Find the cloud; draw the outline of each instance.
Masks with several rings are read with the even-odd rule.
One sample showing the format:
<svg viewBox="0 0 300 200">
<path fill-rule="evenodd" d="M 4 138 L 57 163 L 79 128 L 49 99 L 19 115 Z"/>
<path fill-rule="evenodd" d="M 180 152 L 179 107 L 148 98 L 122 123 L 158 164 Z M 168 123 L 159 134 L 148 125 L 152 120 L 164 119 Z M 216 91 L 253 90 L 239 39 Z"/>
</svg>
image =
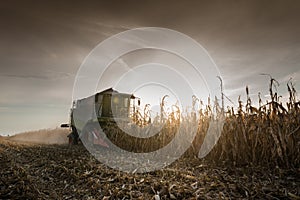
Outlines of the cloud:
<svg viewBox="0 0 300 200">
<path fill-rule="evenodd" d="M 43 74 L 0 74 L 1 77 L 15 78 L 24 79 L 30 79 L 47 80 L 55 80 L 66 79 L 72 77 L 74 77 L 74 75 L 70 73 L 62 72 L 58 72 L 48 71 Z"/>
<path fill-rule="evenodd" d="M 210 2 L 206 1 L 145 1 L 141 2 L 119 1 L 97 1 L 90 3 L 70 1 L 62 2 L 51 1 L 47 2 L 30 1 L 14 3 L 6 2 L 1 4 L 0 63 L 0 88 L 2 92 L 0 103 L 0 111 L 5 110 L 10 105 L 17 108 L 31 105 L 39 107 L 39 111 L 27 118 L 35 126 L 37 116 L 45 110 L 49 111 L 49 117 L 59 118 L 61 113 L 50 116 L 51 105 L 64 105 L 67 117 L 68 104 L 71 100 L 73 84 L 76 72 L 84 59 L 95 46 L 105 39 L 115 34 L 135 27 L 154 26 L 169 28 L 185 33 L 193 38 L 206 48 L 218 65 L 224 79 L 226 95 L 230 96 L 236 104 L 237 94 L 245 95 L 245 86 L 249 86 L 250 92 L 254 95 L 260 91 L 263 95 L 268 94 L 269 77 L 258 76 L 262 73 L 269 73 L 281 83 L 287 82 L 291 76 L 295 82 L 300 81 L 299 69 L 300 57 L 300 29 L 299 18 L 300 3 L 295 1 L 276 1 L 272 2 L 256 0 L 252 1 L 226 1 L 226 3 L 219 1 Z M 18 115 L 11 115 L 10 118 L 0 112 L 0 116 L 7 121 L 16 121 Z M 127 61 L 122 59 L 116 61 L 125 71 Z M 286 87 L 284 83 L 277 90 L 282 94 L 286 94 Z M 13 130 L 15 126 L 5 126 L 6 130 Z M 28 108 L 23 116 L 28 116 Z M 112 78 L 117 74 L 111 73 Z M 51 120 L 47 119 L 47 124 Z"/>
<path fill-rule="evenodd" d="M 286 83 L 291 79 L 292 82 L 299 82 L 300 80 L 300 70 L 296 72 L 293 72 L 287 75 L 282 77 L 279 79 L 278 80 L 279 83 Z"/>
</svg>

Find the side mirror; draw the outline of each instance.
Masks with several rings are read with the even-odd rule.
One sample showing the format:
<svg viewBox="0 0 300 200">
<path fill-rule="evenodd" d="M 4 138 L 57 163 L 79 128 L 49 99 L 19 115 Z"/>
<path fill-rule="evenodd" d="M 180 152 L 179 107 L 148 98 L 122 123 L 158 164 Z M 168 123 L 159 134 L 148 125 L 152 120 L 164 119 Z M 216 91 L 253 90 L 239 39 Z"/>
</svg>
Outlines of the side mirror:
<svg viewBox="0 0 300 200">
<path fill-rule="evenodd" d="M 70 124 L 61 124 L 60 128 L 61 127 L 62 128 L 66 128 L 70 127 Z"/>
<path fill-rule="evenodd" d="M 140 103 L 140 99 L 138 99 L 138 106 L 140 106 L 141 102 Z"/>
</svg>

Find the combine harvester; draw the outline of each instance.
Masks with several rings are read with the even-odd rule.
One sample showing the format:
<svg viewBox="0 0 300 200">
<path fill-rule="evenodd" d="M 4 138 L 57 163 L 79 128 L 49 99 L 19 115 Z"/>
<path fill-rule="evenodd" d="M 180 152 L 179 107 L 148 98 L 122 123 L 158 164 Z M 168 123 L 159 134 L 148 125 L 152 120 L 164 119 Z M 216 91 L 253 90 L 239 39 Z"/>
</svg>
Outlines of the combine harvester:
<svg viewBox="0 0 300 200">
<path fill-rule="evenodd" d="M 106 137 L 103 135 L 103 131 L 99 130 L 100 126 L 102 130 L 106 130 L 107 128 L 115 126 L 117 122 L 120 123 L 131 123 L 134 115 L 136 112 L 137 106 L 140 106 L 140 99 L 134 96 L 133 94 L 121 93 L 111 88 L 110 88 L 89 97 L 73 101 L 73 103 L 70 114 L 70 124 L 62 124 L 61 127 L 67 127 L 71 128 L 72 132 L 68 135 L 69 139 L 69 144 L 78 144 L 81 140 L 85 140 L 90 144 L 100 145 L 106 147 L 110 147 L 105 140 Z"/>
</svg>

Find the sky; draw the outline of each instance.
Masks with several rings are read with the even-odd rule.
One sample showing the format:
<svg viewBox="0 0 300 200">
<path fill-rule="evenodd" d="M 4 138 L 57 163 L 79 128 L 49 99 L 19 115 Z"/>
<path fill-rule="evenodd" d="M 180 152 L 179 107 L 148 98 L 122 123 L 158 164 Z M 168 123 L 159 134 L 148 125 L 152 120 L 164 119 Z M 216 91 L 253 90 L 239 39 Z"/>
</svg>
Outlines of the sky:
<svg viewBox="0 0 300 200">
<path fill-rule="evenodd" d="M 68 121 L 69 111 L 72 101 L 73 86 L 77 72 L 87 55 L 101 42 L 113 35 L 130 29 L 142 27 L 160 27 L 172 29 L 183 33 L 194 39 L 205 48 L 218 67 L 224 82 L 225 94 L 236 104 L 239 95 L 245 96 L 245 86 L 249 86 L 251 96 L 256 99 L 258 92 L 267 97 L 269 78 L 259 74 L 264 73 L 272 75 L 280 84 L 278 91 L 283 97 L 287 97 L 286 83 L 291 77 L 294 82 L 296 89 L 300 90 L 300 2 L 296 0 L 289 0 L 219 1 L 159 1 L 153 0 L 149 1 L 127 0 L 93 1 L 12 1 L 1 2 L 0 7 L 0 135 L 14 134 L 25 131 L 46 128 L 54 128 Z"/>
</svg>

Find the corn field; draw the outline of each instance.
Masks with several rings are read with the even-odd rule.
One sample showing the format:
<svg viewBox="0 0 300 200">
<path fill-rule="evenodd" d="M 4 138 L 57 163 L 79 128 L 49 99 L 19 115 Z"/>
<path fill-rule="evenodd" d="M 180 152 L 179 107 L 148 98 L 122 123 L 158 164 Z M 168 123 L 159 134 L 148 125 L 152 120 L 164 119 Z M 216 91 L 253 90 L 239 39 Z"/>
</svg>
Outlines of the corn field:
<svg viewBox="0 0 300 200">
<path fill-rule="evenodd" d="M 286 109 L 280 101 L 278 94 L 273 92 L 273 84 L 277 81 L 271 78 L 269 90 L 270 94 L 270 101 L 263 105 L 259 94 L 259 107 L 255 107 L 250 103 L 252 102 L 249 96 L 249 89 L 246 87 L 247 100 L 244 106 L 240 99 L 237 112 L 235 113 L 233 108 L 228 108 L 226 115 L 226 120 L 221 137 L 209 156 L 209 159 L 216 161 L 225 161 L 240 165 L 247 164 L 261 164 L 271 166 L 278 165 L 288 167 L 299 167 L 300 159 L 300 102 L 296 100 L 296 91 L 292 83 L 288 83 L 287 86 L 289 93 L 289 102 L 286 103 Z"/>
<path fill-rule="evenodd" d="M 179 128 L 180 123 L 188 134 L 188 127 L 184 127 L 186 122 L 194 121 L 197 114 L 199 116 L 197 132 L 193 142 L 191 146 L 185 154 L 188 158 L 197 156 L 206 134 L 211 119 L 225 116 L 225 122 L 221 136 L 213 149 L 205 159 L 215 162 L 223 162 L 235 165 L 257 165 L 291 167 L 297 167 L 300 163 L 300 102 L 297 101 L 296 90 L 290 80 L 287 84 L 287 88 L 289 93 L 289 101 L 284 105 L 280 100 L 280 96 L 273 90 L 277 83 L 276 79 L 271 78 L 269 87 L 270 99 L 264 104 L 258 93 L 258 107 L 252 106 L 252 100 L 249 96 L 249 88 L 246 86 L 246 92 L 247 98 L 244 103 L 239 97 L 238 102 L 238 108 L 228 107 L 226 110 L 221 107 L 217 98 L 212 105 L 209 98 L 208 105 L 204 105 L 201 101 L 198 110 L 196 107 L 197 98 L 193 96 L 192 112 L 184 115 L 177 105 L 172 106 L 172 112 L 166 113 L 164 106 L 166 96 L 162 98 L 160 106 L 161 106 L 160 115 L 154 118 L 149 129 L 153 130 L 157 129 L 158 134 L 149 138 L 140 138 L 131 136 L 127 134 L 121 134 L 119 129 L 109 127 L 109 139 L 115 143 L 120 147 L 127 150 L 137 152 L 148 152 L 153 151 L 162 147 L 169 143 L 174 137 Z M 149 105 L 146 105 L 144 109 L 138 110 L 133 118 L 140 129 L 146 128 L 149 123 Z M 150 130 L 142 130 L 146 132 Z"/>
</svg>

